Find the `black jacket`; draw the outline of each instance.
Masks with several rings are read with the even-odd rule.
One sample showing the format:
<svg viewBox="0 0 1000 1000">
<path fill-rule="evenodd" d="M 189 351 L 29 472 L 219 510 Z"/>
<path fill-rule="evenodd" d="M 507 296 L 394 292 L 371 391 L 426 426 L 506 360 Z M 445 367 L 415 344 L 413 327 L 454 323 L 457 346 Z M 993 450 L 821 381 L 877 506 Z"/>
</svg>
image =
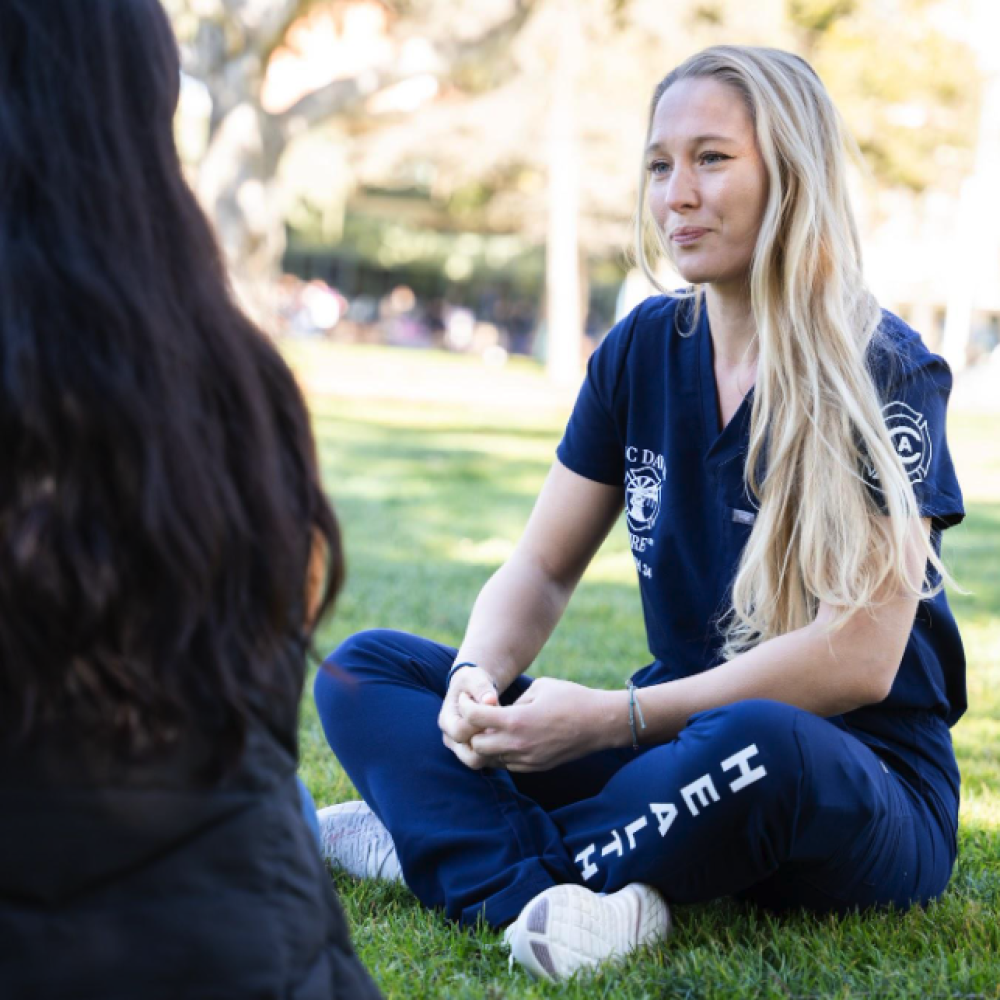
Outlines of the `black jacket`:
<svg viewBox="0 0 1000 1000">
<path fill-rule="evenodd" d="M 374 1000 L 379 994 L 352 949 L 348 929 L 312 836 L 301 815 L 295 775 L 295 748 L 261 723 L 252 728 L 245 757 L 235 774 L 213 789 L 200 788 L 192 777 L 204 763 L 207 749 L 192 739 L 154 763 L 123 765 L 104 752 L 63 740 L 50 729 L 16 751 L 0 751 L 0 999 L 5 1000 L 237 1000 Z"/>
</svg>

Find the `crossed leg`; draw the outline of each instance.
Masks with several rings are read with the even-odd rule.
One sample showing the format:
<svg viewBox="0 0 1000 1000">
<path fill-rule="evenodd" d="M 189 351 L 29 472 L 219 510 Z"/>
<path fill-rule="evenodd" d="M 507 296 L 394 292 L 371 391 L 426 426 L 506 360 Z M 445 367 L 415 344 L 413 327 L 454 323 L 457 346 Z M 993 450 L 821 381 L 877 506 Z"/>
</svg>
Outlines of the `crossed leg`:
<svg viewBox="0 0 1000 1000">
<path fill-rule="evenodd" d="M 450 918 L 473 924 L 481 915 L 495 927 L 514 920 L 527 902 L 552 885 L 574 883 L 608 894 L 637 881 L 654 886 L 671 902 L 695 902 L 740 893 L 773 906 L 803 906 L 826 911 L 893 903 L 900 908 L 935 897 L 946 885 L 953 861 L 946 836 L 915 791 L 856 737 L 824 719 L 778 702 L 748 701 L 698 714 L 674 741 L 635 753 L 631 749 L 603 751 L 546 772 L 514 776 L 503 770 L 469 771 L 443 745 L 436 721 L 455 650 L 405 633 L 380 630 L 353 636 L 335 652 L 316 679 L 316 700 L 328 741 L 357 789 L 391 832 L 408 885 L 426 906 L 441 907 Z M 531 683 L 522 679 L 504 698 L 512 701 Z"/>
</svg>

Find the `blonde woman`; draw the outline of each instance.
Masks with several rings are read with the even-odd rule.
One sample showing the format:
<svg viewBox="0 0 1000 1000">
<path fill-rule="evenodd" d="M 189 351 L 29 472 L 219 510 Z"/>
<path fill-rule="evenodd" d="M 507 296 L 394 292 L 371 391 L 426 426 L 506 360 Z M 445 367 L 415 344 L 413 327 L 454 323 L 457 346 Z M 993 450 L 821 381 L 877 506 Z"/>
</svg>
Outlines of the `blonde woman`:
<svg viewBox="0 0 1000 1000">
<path fill-rule="evenodd" d="M 959 777 L 948 731 L 966 705 L 963 648 L 941 586 L 940 532 L 963 519 L 962 501 L 944 437 L 949 370 L 898 317 L 880 311 L 863 283 L 857 232 L 848 199 L 841 122 L 819 79 L 803 59 L 775 50 L 719 46 L 693 56 L 658 85 L 651 104 L 637 237 L 640 259 L 658 245 L 691 286 L 690 292 L 649 299 L 609 333 L 594 357 L 545 486 L 516 551 L 481 591 L 459 650 L 391 631 L 353 637 L 330 658 L 340 670 L 319 675 L 315 692 L 330 744 L 366 802 L 331 807 L 321 814 L 329 855 L 357 874 L 400 875 L 423 902 L 466 924 L 482 918 L 507 932 L 514 957 L 537 974 L 555 980 L 666 935 L 668 905 L 736 895 L 773 908 L 804 907 L 820 912 L 927 902 L 945 890 L 955 857 Z M 559 679 L 523 677 L 555 626 L 584 570 L 624 508 L 654 660 L 619 690 L 596 690 Z"/>
</svg>

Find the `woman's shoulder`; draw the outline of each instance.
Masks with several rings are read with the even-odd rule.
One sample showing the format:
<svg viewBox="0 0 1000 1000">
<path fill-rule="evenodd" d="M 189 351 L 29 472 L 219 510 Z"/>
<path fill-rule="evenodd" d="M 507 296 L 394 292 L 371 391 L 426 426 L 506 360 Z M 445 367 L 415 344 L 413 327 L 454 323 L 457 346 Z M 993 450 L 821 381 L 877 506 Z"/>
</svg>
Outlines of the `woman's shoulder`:
<svg viewBox="0 0 1000 1000">
<path fill-rule="evenodd" d="M 652 345 L 662 344 L 665 336 L 676 335 L 688 300 L 669 294 L 661 294 L 648 297 L 642 301 L 612 327 L 602 342 L 601 348 L 617 355 L 623 360 L 626 355 L 636 353 L 641 354 Z"/>
<path fill-rule="evenodd" d="M 644 324 L 654 325 L 668 324 L 672 326 L 678 317 L 678 309 L 690 309 L 693 300 L 685 294 L 687 290 L 682 289 L 672 293 L 662 293 L 648 297 L 637 306 L 638 319 Z"/>
<path fill-rule="evenodd" d="M 869 367 L 881 387 L 905 381 L 922 372 L 946 383 L 950 388 L 951 378 L 950 369 L 943 358 L 929 349 L 921 334 L 896 314 L 887 309 L 882 309 L 879 323 L 869 344 L 868 355 Z"/>
<path fill-rule="evenodd" d="M 645 335 L 676 334 L 679 324 L 684 322 L 686 316 L 693 315 L 693 299 L 679 292 L 660 294 L 648 297 L 636 307 L 634 311 L 636 328 Z"/>
</svg>

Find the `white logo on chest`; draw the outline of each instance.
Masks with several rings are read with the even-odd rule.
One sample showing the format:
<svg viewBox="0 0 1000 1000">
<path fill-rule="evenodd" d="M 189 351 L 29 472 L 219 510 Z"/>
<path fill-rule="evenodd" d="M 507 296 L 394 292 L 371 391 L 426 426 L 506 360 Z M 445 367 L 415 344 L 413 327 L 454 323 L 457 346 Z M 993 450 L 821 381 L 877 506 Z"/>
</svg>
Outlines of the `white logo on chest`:
<svg viewBox="0 0 1000 1000">
<path fill-rule="evenodd" d="M 642 465 L 638 468 L 627 470 L 625 483 L 626 501 L 626 512 L 629 528 L 636 533 L 648 531 L 653 528 L 661 506 L 661 495 L 665 466 L 663 457 L 647 449 L 641 449 Z M 630 446 L 626 450 L 626 459 L 633 462 L 640 459 L 640 449 Z"/>
</svg>

